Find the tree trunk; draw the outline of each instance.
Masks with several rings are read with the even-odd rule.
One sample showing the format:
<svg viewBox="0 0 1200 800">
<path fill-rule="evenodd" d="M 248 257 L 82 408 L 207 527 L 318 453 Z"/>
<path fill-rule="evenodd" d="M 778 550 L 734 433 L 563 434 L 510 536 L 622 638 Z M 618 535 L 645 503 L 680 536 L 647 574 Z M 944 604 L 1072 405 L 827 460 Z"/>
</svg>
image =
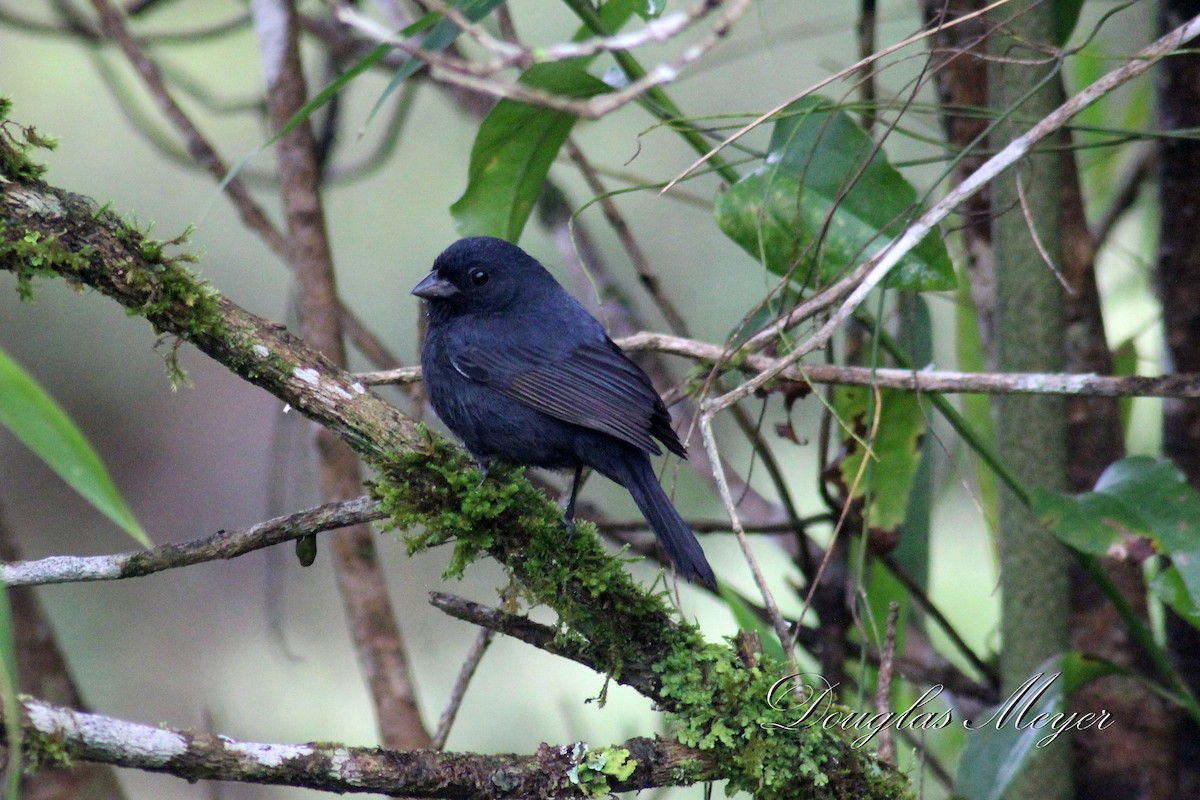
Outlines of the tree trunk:
<svg viewBox="0 0 1200 800">
<path fill-rule="evenodd" d="M 1061 371 L 1065 363 L 1063 289 L 1055 272 L 1061 268 L 1061 208 L 1055 187 L 1061 186 L 1061 158 L 1049 150 L 1062 140 L 1055 137 L 994 183 L 992 196 L 996 305 L 996 360 L 1000 371 Z M 1005 488 L 1000 495 L 1000 548 L 1003 646 L 1001 660 L 1003 692 L 1012 692 L 1049 658 L 1066 650 L 1068 642 L 1068 574 L 1066 553 L 1015 495 Z M 1020 1 L 1003 5 L 988 18 L 1000 26 L 989 36 L 989 91 L 991 108 L 1010 113 L 994 134 L 993 147 L 1001 147 L 1060 104 L 1063 98 L 1060 80 L 1045 78 L 1055 66 L 1047 42 L 1055 27 L 1054 8 L 1048 3 Z M 1059 490 L 1065 485 L 1066 457 L 1065 405 L 1060 398 L 1008 396 L 996 399 L 997 445 L 1000 456 L 1026 485 Z M 1072 795 L 1069 745 L 1060 739 L 1037 754 L 1009 793 L 1009 797 L 1065 800 Z"/>
</svg>

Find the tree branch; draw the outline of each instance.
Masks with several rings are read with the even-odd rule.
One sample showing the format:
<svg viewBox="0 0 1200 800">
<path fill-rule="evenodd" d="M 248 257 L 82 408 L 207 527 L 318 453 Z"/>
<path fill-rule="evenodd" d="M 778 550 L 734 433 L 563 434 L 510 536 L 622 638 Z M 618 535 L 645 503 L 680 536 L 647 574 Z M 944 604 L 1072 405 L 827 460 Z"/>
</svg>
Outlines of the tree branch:
<svg viewBox="0 0 1200 800">
<path fill-rule="evenodd" d="M 1155 376 L 1112 376 L 1092 374 L 1046 373 L 974 373 L 947 371 L 857 367 L 832 364 L 801 364 L 788 364 L 776 374 L 780 382 L 874 386 L 909 391 L 944 394 L 1037 394 L 1118 397 L 1153 397 L 1200 398 L 1200 374 L 1183 373 Z M 617 344 L 627 351 L 648 350 L 676 355 L 711 364 L 729 365 L 735 351 L 722 346 L 655 332 L 642 332 L 617 340 Z M 364 385 L 412 383 L 421 379 L 420 367 L 406 367 L 393 370 L 364 373 L 357 375 Z M 775 369 L 784 359 L 751 353 L 735 363 L 737 368 L 752 375 Z M 766 386 L 767 390 L 779 389 L 779 384 Z"/>
<path fill-rule="evenodd" d="M 320 532 L 383 519 L 388 514 L 366 495 L 352 500 L 332 503 L 266 521 L 236 531 L 220 531 L 210 536 L 180 543 L 165 544 L 146 550 L 99 556 L 56 556 L 35 560 L 0 564 L 0 581 L 8 587 L 124 579 L 143 576 L 162 571 L 220 559 L 231 559 L 253 551 Z"/>
<path fill-rule="evenodd" d="M 292 745 L 239 741 L 224 736 L 146 725 L 95 714 L 83 713 L 30 698 L 21 702 L 23 728 L 33 756 L 46 760 L 81 760 L 175 775 L 191 780 L 216 780 L 301 787 L 339 793 L 380 793 L 392 796 L 465 800 L 482 797 L 537 798 L 581 796 L 570 775 L 584 773 L 590 752 L 586 745 L 542 745 L 535 755 L 484 755 L 443 753 L 431 750 L 403 751 L 313 743 Z M 687 783 L 711 777 L 711 760 L 707 755 L 673 741 L 638 737 L 601 752 L 625 749 L 638 766 L 625 781 L 607 776 L 607 791 L 616 792 Z"/>
</svg>

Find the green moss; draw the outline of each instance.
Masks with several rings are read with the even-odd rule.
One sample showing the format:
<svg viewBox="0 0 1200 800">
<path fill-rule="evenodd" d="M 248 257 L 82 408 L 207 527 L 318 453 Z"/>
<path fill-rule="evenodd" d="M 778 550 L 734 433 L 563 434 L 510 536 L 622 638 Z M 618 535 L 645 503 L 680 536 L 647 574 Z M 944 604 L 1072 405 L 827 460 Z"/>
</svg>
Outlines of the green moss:
<svg viewBox="0 0 1200 800">
<path fill-rule="evenodd" d="M 29 155 L 30 151 L 37 149 L 54 150 L 58 143 L 54 138 L 38 133 L 33 126 L 25 127 L 8 119 L 12 106 L 11 99 L 0 96 L 0 183 L 11 181 L 26 183 L 39 180 L 46 170 L 44 165 L 34 162 Z"/>
<path fill-rule="evenodd" d="M 631 579 L 622 561 L 605 552 L 590 522 L 580 521 L 574 534 L 568 533 L 559 508 L 525 479 L 519 469 L 495 464 L 485 482 L 461 450 L 426 431 L 424 441 L 413 451 L 375 464 L 381 474 L 371 490 L 391 516 L 391 526 L 405 531 L 410 553 L 451 542 L 454 548 L 445 576 L 460 577 L 467 565 L 490 553 L 508 567 L 515 579 L 516 597 L 532 606 L 546 605 L 557 611 L 563 636 L 575 638 L 602 670 L 618 677 L 631 641 L 651 641 L 668 634 L 662 644 L 663 651 L 672 646 L 669 634 L 690 627 L 674 624 L 665 592 L 650 593 Z"/>
<path fill-rule="evenodd" d="M 35 276 L 56 276 L 60 274 L 70 275 L 87 267 L 92 254 L 91 250 L 76 252 L 68 249 L 55 237 L 44 238 L 40 232 L 29 229 L 13 231 L 0 220 L 0 262 L 11 263 L 17 279 L 17 291 L 22 300 L 31 301 L 33 297 L 32 281 Z"/>
<path fill-rule="evenodd" d="M 176 248 L 186 244 L 193 230 L 192 225 L 172 239 L 158 241 L 139 229 L 135 221 L 116 221 L 110 214 L 108 221 L 117 239 L 139 255 L 138 263 L 128 263 L 121 276 L 126 284 L 145 297 L 140 305 L 126 307 L 128 315 L 145 317 L 158 328 L 158 322 L 165 319 L 184 323 L 191 338 L 205 335 L 220 336 L 224 328 L 224 318 L 220 305 L 220 295 L 213 287 L 184 265 L 195 263 L 198 257 L 185 251 L 168 257 L 166 253 L 168 247 Z M 188 310 L 186 314 L 179 314 L 180 305 Z"/>
<path fill-rule="evenodd" d="M 56 767 L 68 769 L 74 767 L 74 760 L 62 733 L 48 734 L 36 729 L 26 729 L 22 738 L 22 754 L 26 762 L 25 771 L 30 774 L 46 767 Z"/>
<path fill-rule="evenodd" d="M 795 721 L 795 712 L 768 700 L 779 678 L 789 674 L 784 665 L 764 658 L 758 666 L 748 668 L 738 656 L 732 642 L 728 646 L 706 643 L 691 651 L 675 651 L 654 667 L 661 676 L 663 694 L 674 702 L 675 709 L 666 715 L 670 731 L 683 744 L 713 753 L 729 781 L 726 793 L 744 790 L 763 800 L 779 800 L 800 795 L 818 800 L 847 797 L 900 798 L 909 796 L 904 779 L 879 764 L 868 750 L 853 750 L 843 733 L 816 726 L 792 729 L 787 726 Z"/>
</svg>

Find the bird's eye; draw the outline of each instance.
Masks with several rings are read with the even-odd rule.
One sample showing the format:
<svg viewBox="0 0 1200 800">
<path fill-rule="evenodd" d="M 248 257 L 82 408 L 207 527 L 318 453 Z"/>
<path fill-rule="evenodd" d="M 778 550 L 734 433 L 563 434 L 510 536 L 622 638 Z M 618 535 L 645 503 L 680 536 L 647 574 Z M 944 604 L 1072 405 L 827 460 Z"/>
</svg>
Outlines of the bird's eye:
<svg viewBox="0 0 1200 800">
<path fill-rule="evenodd" d="M 489 275 L 484 269 L 474 269 L 469 274 L 469 278 L 474 286 L 483 286 L 489 281 Z"/>
</svg>

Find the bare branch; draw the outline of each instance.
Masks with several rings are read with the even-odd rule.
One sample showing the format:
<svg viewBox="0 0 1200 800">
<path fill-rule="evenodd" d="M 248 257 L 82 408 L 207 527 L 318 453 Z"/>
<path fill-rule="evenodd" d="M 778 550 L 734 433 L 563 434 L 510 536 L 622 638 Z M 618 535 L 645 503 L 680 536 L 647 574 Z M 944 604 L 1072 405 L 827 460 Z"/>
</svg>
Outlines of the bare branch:
<svg viewBox="0 0 1200 800">
<path fill-rule="evenodd" d="M 778 380 L 822 384 L 874 386 L 908 391 L 945 394 L 1044 394 L 1113 397 L 1147 397 L 1200 398 L 1200 375 L 1187 373 L 1153 376 L 1108 376 L 1092 374 L 1046 373 L 974 373 L 950 371 L 857 367 L 828 364 L 793 364 L 775 373 Z M 617 340 L 617 344 L 627 351 L 652 350 L 714 364 L 728 364 L 732 352 L 723 346 L 652 332 L 643 332 Z M 421 379 L 420 367 L 406 367 L 397 369 L 356 375 L 364 385 L 413 383 Z M 739 369 L 759 374 L 774 369 L 783 360 L 752 353 L 737 363 Z"/>
<path fill-rule="evenodd" d="M 431 741 L 417 707 L 408 658 L 369 526 L 363 523 L 342 529 L 331 541 L 337 582 L 350 630 L 375 707 L 384 744 L 390 747 L 427 747 Z M 332 253 L 322 203 L 321 171 L 311 126 L 306 120 L 278 135 L 278 158 L 281 194 L 287 223 L 287 260 L 296 277 L 298 317 L 304 338 L 338 367 L 345 368 L 346 355 Z M 292 0 L 257 0 L 250 5 L 267 83 L 267 104 L 273 129 L 280 132 L 307 102 L 307 89 L 299 47 L 297 14 Z M 317 431 L 321 493 L 325 501 L 345 501 L 361 492 L 362 481 L 358 459 L 352 448 L 332 431 L 324 428 Z"/>
<path fill-rule="evenodd" d="M 325 504 L 314 508 L 265 521 L 243 529 L 226 531 L 186 542 L 166 544 L 147 550 L 100 556 L 54 556 L 42 559 L 0 564 L 0 579 L 8 587 L 124 579 L 143 576 L 166 570 L 222 559 L 229 559 L 304 536 L 384 518 L 386 514 L 367 495 L 352 500 Z"/>
<path fill-rule="evenodd" d="M 674 81 L 683 70 L 700 59 L 723 39 L 749 6 L 749 0 L 706 0 L 685 13 L 674 14 L 646 26 L 638 33 L 595 39 L 580 44 L 570 43 L 529 50 L 489 37 L 489 49 L 505 55 L 487 63 L 474 62 L 421 49 L 410 41 L 395 36 L 369 18 L 349 8 L 338 8 L 338 19 L 378 42 L 392 45 L 429 65 L 431 78 L 501 99 L 509 99 L 562 111 L 590 119 L 598 119 L 637 99 L 650 90 Z M 646 74 L 614 92 L 584 100 L 537 90 L 523 84 L 488 77 L 508 68 L 560 60 L 605 51 L 626 50 L 638 44 L 654 42 L 675 35 L 693 22 L 725 6 L 709 33 L 698 41 L 685 47 L 677 57 L 647 70 Z"/>
<path fill-rule="evenodd" d="M 465 696 L 467 688 L 494 637 L 494 631 L 484 629 L 479 632 L 460 669 L 459 674 L 453 687 L 445 709 L 440 717 L 438 726 L 432 738 L 431 747 L 436 750 L 444 749 L 449 734 Z"/>
<path fill-rule="evenodd" d="M 522 641 L 548 653 L 572 660 L 603 674 L 607 668 L 596 660 L 596 654 L 583 641 L 560 638 L 558 629 L 534 621 L 525 616 L 510 614 L 447 593 L 430 592 L 430 601 L 433 606 L 453 617 Z M 673 707 L 672 701 L 662 696 L 659 677 L 650 662 L 630 659 L 621 664 L 620 673 L 613 678 L 619 682 L 629 686 L 667 708 Z"/>
<path fill-rule="evenodd" d="M 175 775 L 188 780 L 220 780 L 257 784 L 295 786 L 338 793 L 369 793 L 454 800 L 495 796 L 497 784 L 505 787 L 504 796 L 517 800 L 558 796 L 562 787 L 570 785 L 569 773 L 588 757 L 588 747 L 542 745 L 535 755 L 484 755 L 443 753 L 431 750 L 402 751 L 322 743 L 280 744 L 240 741 L 224 736 L 145 725 L 101 715 L 83 713 L 30 698 L 22 701 L 22 720 L 27 742 L 45 749 L 33 755 L 50 760 L 81 760 Z M 669 740 L 636 738 L 617 745 L 628 750 L 637 767 L 628 780 L 609 779 L 609 789 L 614 792 L 690 783 L 707 778 L 712 763 L 708 755 Z M 692 768 L 681 769 L 686 760 Z"/>
</svg>

